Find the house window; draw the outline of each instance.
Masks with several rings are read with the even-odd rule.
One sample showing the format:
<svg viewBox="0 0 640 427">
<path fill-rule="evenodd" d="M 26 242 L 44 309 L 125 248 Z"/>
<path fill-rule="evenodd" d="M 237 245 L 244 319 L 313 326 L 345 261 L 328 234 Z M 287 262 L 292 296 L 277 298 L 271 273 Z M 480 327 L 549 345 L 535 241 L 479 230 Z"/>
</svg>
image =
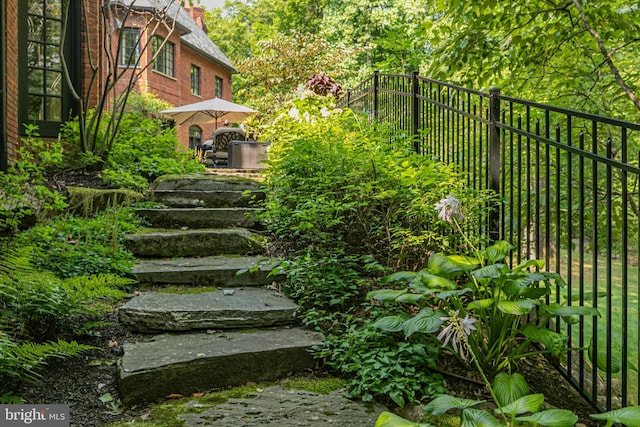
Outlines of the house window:
<svg viewBox="0 0 640 427">
<path fill-rule="evenodd" d="M 80 39 L 75 29 L 80 27 L 77 18 L 77 2 L 73 0 L 69 8 L 69 24 L 63 37 L 62 0 L 27 0 L 19 2 L 20 31 L 18 37 L 19 64 L 20 74 L 23 78 L 18 78 L 19 90 L 19 115 L 21 123 L 30 123 L 38 125 L 40 135 L 45 136 L 56 136 L 61 122 L 68 120 L 72 104 L 72 100 L 63 73 L 63 60 L 68 64 L 71 81 L 75 83 L 78 71 L 73 58 L 78 58 L 80 47 L 72 41 Z M 20 126 L 22 133 L 25 127 Z"/>
<path fill-rule="evenodd" d="M 125 67 L 135 67 L 138 62 L 140 54 L 140 29 L 136 28 L 121 28 L 120 53 L 119 65 Z"/>
<path fill-rule="evenodd" d="M 216 97 L 221 98 L 222 98 L 223 90 L 223 80 L 221 77 L 217 77 L 216 75 L 215 82 L 215 93 Z"/>
<path fill-rule="evenodd" d="M 200 78 L 201 74 L 200 72 L 200 68 L 192 64 L 191 67 L 191 93 L 194 95 L 200 95 Z"/>
<path fill-rule="evenodd" d="M 153 62 L 153 70 L 174 78 L 174 44 L 165 40 L 158 36 L 154 36 L 152 40 L 152 54 L 155 59 Z"/>
<path fill-rule="evenodd" d="M 202 129 L 198 126 L 193 125 L 189 129 L 189 149 L 194 149 L 198 146 L 201 145 L 202 139 Z"/>
</svg>

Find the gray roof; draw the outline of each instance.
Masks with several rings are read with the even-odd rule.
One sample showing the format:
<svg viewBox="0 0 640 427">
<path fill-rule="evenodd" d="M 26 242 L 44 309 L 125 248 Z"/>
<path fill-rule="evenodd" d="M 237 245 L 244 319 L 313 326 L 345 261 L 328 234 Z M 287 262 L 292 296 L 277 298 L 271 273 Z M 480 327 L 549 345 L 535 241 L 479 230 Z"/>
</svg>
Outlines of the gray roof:
<svg viewBox="0 0 640 427">
<path fill-rule="evenodd" d="M 200 26 L 195 22 L 187 11 L 181 7 L 179 0 L 114 0 L 110 3 L 118 3 L 126 6 L 131 5 L 136 9 L 152 9 L 161 10 L 166 9 L 168 4 L 169 6 L 167 13 L 168 18 L 175 20 L 179 28 L 183 33 L 181 36 L 181 40 L 185 45 L 226 68 L 233 73 L 238 73 L 229 59 L 208 36 Z"/>
</svg>

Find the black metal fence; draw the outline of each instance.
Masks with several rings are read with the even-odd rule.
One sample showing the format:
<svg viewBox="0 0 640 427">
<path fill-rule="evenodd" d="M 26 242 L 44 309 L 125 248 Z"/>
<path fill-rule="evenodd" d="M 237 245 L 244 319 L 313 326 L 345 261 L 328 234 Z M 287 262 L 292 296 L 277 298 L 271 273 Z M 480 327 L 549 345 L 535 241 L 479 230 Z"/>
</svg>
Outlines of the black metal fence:
<svg viewBox="0 0 640 427">
<path fill-rule="evenodd" d="M 531 258 L 544 259 L 548 270 L 563 274 L 568 287 L 557 289 L 553 297 L 556 301 L 598 307 L 603 317 L 581 318 L 574 324 L 556 323 L 557 330 L 568 334 L 571 347 L 584 349 L 569 352 L 567 359 L 559 363 L 560 370 L 591 404 L 606 410 L 639 403 L 640 378 L 638 374 L 640 347 L 639 333 L 640 313 L 638 255 L 640 251 L 640 167 L 640 125 L 509 97 L 494 88 L 487 93 L 455 86 L 419 76 L 376 73 L 341 98 L 342 105 L 368 114 L 371 119 L 389 125 L 396 134 L 410 137 L 416 152 L 447 163 L 455 163 L 466 173 L 468 185 L 478 189 L 492 189 L 500 196 L 500 203 L 489 212 L 486 228 L 493 238 L 507 240 L 515 246 L 514 263 Z"/>
</svg>

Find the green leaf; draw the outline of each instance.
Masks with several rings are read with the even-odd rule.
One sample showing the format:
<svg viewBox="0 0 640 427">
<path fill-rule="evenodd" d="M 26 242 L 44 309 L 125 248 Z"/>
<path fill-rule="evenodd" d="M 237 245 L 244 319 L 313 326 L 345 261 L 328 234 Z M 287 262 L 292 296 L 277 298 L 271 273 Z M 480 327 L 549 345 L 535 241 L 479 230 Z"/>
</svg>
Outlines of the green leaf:
<svg viewBox="0 0 640 427">
<path fill-rule="evenodd" d="M 439 330 L 443 322 L 440 319 L 440 313 L 434 311 L 429 307 L 423 309 L 415 316 L 405 322 L 402 327 L 404 333 L 407 338 L 417 332 L 428 334 L 429 333 L 433 333 Z"/>
<path fill-rule="evenodd" d="M 553 355 L 557 356 L 567 349 L 568 338 L 567 336 L 542 327 L 537 327 L 532 324 L 528 324 L 522 331 L 524 336 L 536 342 L 543 344 L 547 350 L 549 350 Z"/>
<path fill-rule="evenodd" d="M 640 427 L 640 406 L 631 406 L 599 414 L 593 414 L 589 417 L 600 420 L 605 420 L 609 423 L 621 423 L 628 427 Z"/>
<path fill-rule="evenodd" d="M 619 373 L 622 369 L 622 361 L 620 356 L 613 352 L 610 352 L 611 358 L 611 372 L 614 374 Z M 607 364 L 606 351 L 598 351 L 596 364 L 598 369 L 605 372 L 607 371 Z M 589 361 L 593 363 L 592 357 L 593 353 L 593 337 L 588 348 L 588 355 Z M 598 342 L 598 349 L 606 348 L 606 344 Z"/>
<path fill-rule="evenodd" d="M 456 283 L 444 277 L 432 274 L 425 271 L 421 271 L 416 277 L 417 281 L 419 280 L 422 284 L 426 285 L 429 287 L 433 287 L 441 289 L 454 289 L 458 286 Z"/>
<path fill-rule="evenodd" d="M 388 411 L 383 411 L 378 417 L 375 424 L 375 427 L 431 427 L 431 424 L 421 423 L 415 423 L 405 419 Z"/>
<path fill-rule="evenodd" d="M 440 254 L 433 254 L 429 256 L 428 263 L 428 269 L 430 273 L 447 277 L 454 277 L 463 273 L 475 269 L 479 263 L 477 259 L 459 256 L 444 256 Z"/>
<path fill-rule="evenodd" d="M 563 316 L 561 317 L 577 315 L 590 316 L 602 316 L 597 308 L 581 306 L 567 306 L 555 303 L 554 303 L 540 307 L 543 311 L 548 313 L 553 316 Z"/>
<path fill-rule="evenodd" d="M 492 306 L 495 299 L 491 298 L 487 298 L 489 299 L 476 300 L 471 302 L 467 305 L 467 310 L 478 309 L 486 309 Z"/>
<path fill-rule="evenodd" d="M 504 406 L 500 409 L 495 409 L 494 414 L 500 414 L 501 411 L 514 417 L 514 416 L 526 413 L 536 413 L 541 409 L 544 402 L 544 394 L 529 394 L 522 397 L 509 404 Z"/>
<path fill-rule="evenodd" d="M 529 268 L 533 267 L 540 270 L 544 268 L 545 262 L 542 260 L 531 259 L 533 260 L 528 260 L 521 264 L 516 267 L 512 270 L 517 272 L 529 269 Z"/>
<path fill-rule="evenodd" d="M 509 404 L 529 394 L 529 387 L 524 376 L 518 373 L 509 374 L 505 372 L 501 372 L 496 375 L 493 382 L 494 391 L 499 405 L 504 406 Z"/>
<path fill-rule="evenodd" d="M 473 271 L 471 274 L 477 279 L 495 279 L 501 276 L 501 275 L 505 266 L 506 265 L 498 263 L 499 264 L 492 264 Z"/>
<path fill-rule="evenodd" d="M 402 331 L 403 327 L 404 319 L 399 316 L 388 316 L 381 318 L 374 322 L 372 326 L 375 328 L 383 330 L 387 332 L 398 332 Z"/>
<path fill-rule="evenodd" d="M 533 308 L 537 303 L 537 301 L 528 299 L 521 299 L 514 301 L 507 301 L 503 300 L 498 302 L 497 306 L 500 311 L 506 314 L 517 315 L 524 315 L 530 313 Z"/>
<path fill-rule="evenodd" d="M 505 259 L 512 247 L 508 242 L 504 241 L 498 241 L 493 245 L 485 249 L 484 254 L 490 264 L 493 264 L 497 262 Z"/>
<path fill-rule="evenodd" d="M 382 279 L 382 283 L 406 282 L 410 281 L 416 276 L 417 272 L 407 271 L 402 271 L 391 274 Z"/>
<path fill-rule="evenodd" d="M 520 290 L 517 295 L 520 297 L 531 299 L 539 299 L 544 296 L 552 293 L 548 287 L 538 287 L 536 288 L 528 287 L 525 288 Z"/>
<path fill-rule="evenodd" d="M 398 296 L 395 301 L 399 303 L 408 303 L 413 304 L 420 301 L 420 300 L 424 298 L 424 294 L 405 293 L 405 294 Z"/>
<path fill-rule="evenodd" d="M 572 427 L 578 421 L 578 417 L 571 411 L 563 409 L 553 409 L 533 414 L 529 416 L 520 417 L 516 417 L 515 420 L 528 422 L 547 427 Z"/>
<path fill-rule="evenodd" d="M 379 289 L 381 290 L 370 291 L 366 296 L 367 300 L 373 299 L 383 301 L 392 301 L 396 300 L 399 296 L 409 292 L 405 289 L 401 290 L 385 289 Z"/>
<path fill-rule="evenodd" d="M 460 296 L 472 291 L 470 288 L 465 288 L 463 289 L 453 290 L 442 292 L 436 295 L 437 298 L 444 300 L 453 296 Z"/>
<path fill-rule="evenodd" d="M 505 427 L 498 420 L 489 413 L 487 411 L 474 409 L 467 409 L 462 412 L 461 416 L 461 420 L 460 427 Z"/>
<path fill-rule="evenodd" d="M 455 409 L 461 409 L 470 408 L 485 401 L 465 399 L 443 394 L 437 397 L 424 406 L 424 410 L 428 413 L 438 416 L 444 415 L 448 410 Z"/>
</svg>

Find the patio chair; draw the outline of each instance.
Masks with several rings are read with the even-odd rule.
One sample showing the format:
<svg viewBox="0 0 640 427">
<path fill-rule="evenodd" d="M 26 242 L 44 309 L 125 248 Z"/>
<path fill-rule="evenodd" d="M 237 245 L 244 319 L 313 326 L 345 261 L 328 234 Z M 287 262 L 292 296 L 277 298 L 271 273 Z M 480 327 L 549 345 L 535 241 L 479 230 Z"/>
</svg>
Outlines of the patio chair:
<svg viewBox="0 0 640 427">
<path fill-rule="evenodd" d="M 229 155 L 228 150 L 230 141 L 237 140 L 243 141 L 246 140 L 246 135 L 244 130 L 239 128 L 221 128 L 216 130 L 212 136 L 212 150 L 207 152 L 206 159 L 211 161 L 206 162 L 207 166 L 219 167 L 220 166 L 228 166 L 228 161 Z"/>
</svg>

